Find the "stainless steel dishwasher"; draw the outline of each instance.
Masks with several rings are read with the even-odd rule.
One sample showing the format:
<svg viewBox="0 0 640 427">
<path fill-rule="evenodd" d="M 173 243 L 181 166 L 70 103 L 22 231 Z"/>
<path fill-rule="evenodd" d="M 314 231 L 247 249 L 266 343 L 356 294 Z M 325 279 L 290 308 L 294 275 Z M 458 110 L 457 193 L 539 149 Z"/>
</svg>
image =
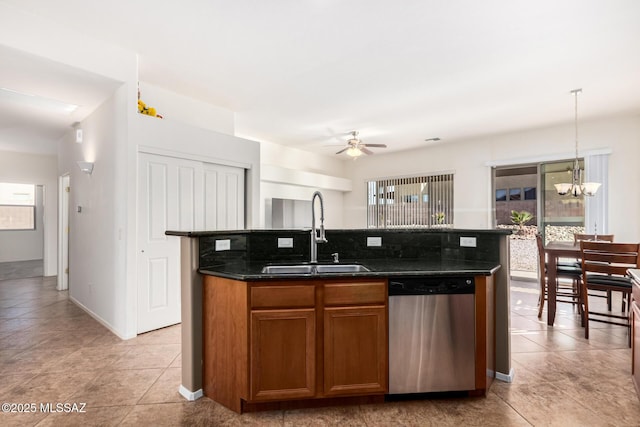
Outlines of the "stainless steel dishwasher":
<svg viewBox="0 0 640 427">
<path fill-rule="evenodd" d="M 409 277 L 389 280 L 389 394 L 397 394 L 475 390 L 475 305 L 474 301 L 475 284 L 473 278 L 432 277 L 422 278 Z"/>
</svg>

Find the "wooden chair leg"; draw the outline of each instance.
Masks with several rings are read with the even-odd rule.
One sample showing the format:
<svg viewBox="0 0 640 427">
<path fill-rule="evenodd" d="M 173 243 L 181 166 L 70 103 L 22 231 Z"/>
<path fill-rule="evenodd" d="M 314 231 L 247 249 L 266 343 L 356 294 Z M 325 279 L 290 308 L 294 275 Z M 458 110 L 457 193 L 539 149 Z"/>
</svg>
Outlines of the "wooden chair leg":
<svg viewBox="0 0 640 427">
<path fill-rule="evenodd" d="M 546 290 L 545 284 L 545 280 L 544 278 L 541 280 L 540 293 L 538 305 L 538 318 L 541 318 L 544 306 Z"/>
<path fill-rule="evenodd" d="M 582 321 L 582 325 L 585 329 L 585 339 L 589 339 L 589 311 L 588 296 L 588 292 L 585 281 L 581 281 L 581 289 L 582 311 L 582 315 L 581 317 Z"/>
<path fill-rule="evenodd" d="M 544 307 L 545 297 L 544 293 L 541 293 L 538 304 L 538 318 L 541 318 Z"/>
</svg>

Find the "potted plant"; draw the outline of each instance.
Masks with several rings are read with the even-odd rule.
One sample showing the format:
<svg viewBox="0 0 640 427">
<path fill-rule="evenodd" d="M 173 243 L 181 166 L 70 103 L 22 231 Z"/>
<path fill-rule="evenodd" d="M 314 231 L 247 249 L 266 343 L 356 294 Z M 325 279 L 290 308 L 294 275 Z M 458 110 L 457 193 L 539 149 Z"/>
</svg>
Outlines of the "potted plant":
<svg viewBox="0 0 640 427">
<path fill-rule="evenodd" d="M 532 220 L 534 217 L 530 212 L 526 211 L 519 211 L 511 210 L 511 221 L 519 227 L 518 234 L 523 234 L 526 223 Z"/>
</svg>

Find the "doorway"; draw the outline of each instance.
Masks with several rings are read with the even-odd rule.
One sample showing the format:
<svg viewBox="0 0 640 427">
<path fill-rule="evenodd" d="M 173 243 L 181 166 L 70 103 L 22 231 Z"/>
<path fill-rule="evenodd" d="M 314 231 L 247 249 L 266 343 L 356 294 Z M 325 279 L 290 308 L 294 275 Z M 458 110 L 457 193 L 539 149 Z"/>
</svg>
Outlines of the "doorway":
<svg viewBox="0 0 640 427">
<path fill-rule="evenodd" d="M 67 290 L 69 285 L 69 236 L 70 232 L 69 223 L 70 183 L 70 178 L 69 173 L 59 177 L 59 223 L 58 232 L 59 242 L 58 247 L 59 251 L 58 262 L 58 273 L 57 290 Z"/>
<path fill-rule="evenodd" d="M 44 185 L 38 184 L 14 182 L 1 182 L 0 190 L 0 280 L 9 279 L 16 279 L 43 276 L 44 272 L 45 254 Z"/>
</svg>

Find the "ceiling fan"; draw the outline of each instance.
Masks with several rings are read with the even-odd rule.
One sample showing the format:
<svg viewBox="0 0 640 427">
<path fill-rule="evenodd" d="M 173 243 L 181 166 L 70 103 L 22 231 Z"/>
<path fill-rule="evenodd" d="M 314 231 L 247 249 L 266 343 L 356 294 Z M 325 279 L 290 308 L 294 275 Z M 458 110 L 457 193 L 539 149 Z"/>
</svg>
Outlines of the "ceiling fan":
<svg viewBox="0 0 640 427">
<path fill-rule="evenodd" d="M 336 154 L 340 154 L 346 151 L 346 154 L 352 157 L 360 157 L 363 153 L 368 155 L 375 154 L 366 147 L 387 148 L 386 144 L 366 144 L 361 141 L 358 137 L 359 131 L 351 131 L 351 138 L 347 142 L 347 146 L 336 153 Z"/>
</svg>

